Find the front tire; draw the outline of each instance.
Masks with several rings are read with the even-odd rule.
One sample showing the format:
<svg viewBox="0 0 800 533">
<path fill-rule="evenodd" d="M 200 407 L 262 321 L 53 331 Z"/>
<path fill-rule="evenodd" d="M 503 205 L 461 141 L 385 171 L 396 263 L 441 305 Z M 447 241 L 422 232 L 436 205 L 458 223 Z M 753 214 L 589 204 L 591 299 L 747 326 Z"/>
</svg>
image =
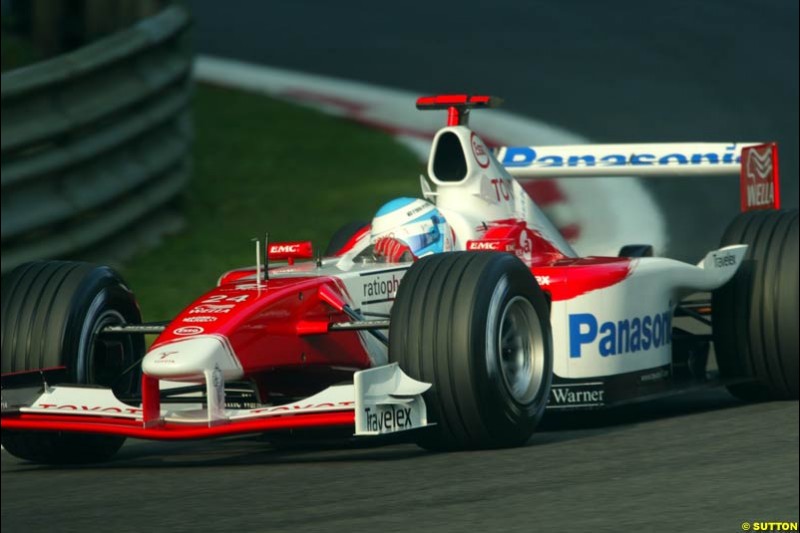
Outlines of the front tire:
<svg viewBox="0 0 800 533">
<path fill-rule="evenodd" d="M 419 444 L 430 449 L 474 449 L 519 446 L 528 441 L 545 410 L 552 379 L 552 341 L 547 302 L 530 271 L 520 260 L 510 254 L 465 252 L 455 252 L 435 255 L 421 259 L 412 266 L 401 282 L 391 316 L 389 340 L 389 361 L 396 362 L 411 377 L 434 384 L 425 397 L 430 422 L 436 423 L 419 439 Z"/>
<path fill-rule="evenodd" d="M 2 279 L 2 357 L 0 361 L 3 374 L 61 367 L 67 368 L 68 382 L 112 387 L 116 395 L 129 395 L 138 389 L 140 374 L 133 372 L 118 380 L 121 372 L 143 356 L 145 348 L 143 335 L 104 337 L 98 334 L 102 328 L 109 325 L 141 323 L 140 311 L 133 295 L 116 272 L 106 267 L 99 267 L 83 263 L 56 261 L 38 261 L 19 266 Z M 110 459 L 124 443 L 124 437 L 70 433 L 3 430 L 1 443 L 9 453 L 25 460 L 53 464 L 97 462 Z"/>
<path fill-rule="evenodd" d="M 734 384 L 728 387 L 731 393 L 740 398 L 750 401 L 798 398 L 798 288 L 799 284 L 798 235 L 798 210 L 784 211 L 759 211 L 742 213 L 729 225 L 722 239 L 721 245 L 745 244 L 749 246 L 743 262 L 733 279 L 713 293 L 712 317 L 714 345 L 721 377 L 731 379 L 751 378 L 749 382 Z"/>
</svg>

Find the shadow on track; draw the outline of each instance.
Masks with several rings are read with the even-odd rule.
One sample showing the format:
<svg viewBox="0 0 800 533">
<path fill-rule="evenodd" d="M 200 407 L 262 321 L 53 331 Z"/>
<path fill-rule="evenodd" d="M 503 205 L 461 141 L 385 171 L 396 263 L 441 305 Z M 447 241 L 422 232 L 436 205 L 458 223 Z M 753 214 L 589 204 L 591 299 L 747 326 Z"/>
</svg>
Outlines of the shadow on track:
<svg viewBox="0 0 800 533">
<path fill-rule="evenodd" d="M 669 418 L 738 407 L 747 404 L 735 398 L 722 388 L 707 389 L 660 399 L 637 403 L 605 410 L 565 412 L 548 411 L 543 419 L 538 431 L 552 431 L 582 429 L 603 428 L 610 429 L 618 426 L 645 423 L 665 418 Z"/>
<path fill-rule="evenodd" d="M 314 440 L 307 433 L 295 440 L 288 437 L 276 439 L 266 435 L 235 437 L 204 441 L 171 443 L 143 441 L 130 441 L 113 461 L 107 463 L 75 466 L 46 466 L 18 463 L 13 471 L 38 471 L 160 469 L 269 465 L 382 462 L 394 462 L 436 456 L 409 443 L 354 442 L 345 438 Z M 665 419 L 735 408 L 744 405 L 721 389 L 712 389 L 675 397 L 606 410 L 569 413 L 548 412 L 529 444 L 529 448 L 554 445 L 574 440 L 625 431 L 633 427 Z"/>
</svg>

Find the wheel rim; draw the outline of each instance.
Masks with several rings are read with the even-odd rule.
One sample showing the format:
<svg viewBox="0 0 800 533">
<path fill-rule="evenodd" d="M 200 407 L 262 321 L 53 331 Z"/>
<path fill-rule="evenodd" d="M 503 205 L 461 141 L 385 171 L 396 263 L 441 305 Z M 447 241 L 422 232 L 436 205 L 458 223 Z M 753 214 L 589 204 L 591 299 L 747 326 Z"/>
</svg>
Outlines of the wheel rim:
<svg viewBox="0 0 800 533">
<path fill-rule="evenodd" d="M 88 360 L 89 368 L 89 379 L 91 383 L 108 386 L 112 385 L 123 370 L 129 365 L 133 349 L 130 337 L 126 335 L 102 335 L 100 331 L 107 326 L 120 325 L 125 323 L 124 317 L 118 312 L 114 310 L 106 310 L 98 319 L 93 328 Z"/>
<path fill-rule="evenodd" d="M 79 351 L 77 363 L 77 374 L 78 382 L 107 386 L 113 386 L 115 393 L 129 393 L 135 385 L 133 378 L 116 382 L 121 372 L 134 361 L 135 356 L 132 338 L 127 335 L 105 335 L 100 332 L 107 326 L 125 324 L 126 320 L 119 310 L 107 307 L 107 296 L 103 293 L 99 293 L 91 303 L 85 317 L 81 332 L 79 343 Z"/>
<path fill-rule="evenodd" d="M 514 400 L 521 404 L 530 404 L 537 396 L 544 380 L 545 350 L 538 314 L 529 300 L 521 296 L 515 296 L 506 304 L 501 315 L 497 341 L 501 372 L 506 388 Z"/>
</svg>

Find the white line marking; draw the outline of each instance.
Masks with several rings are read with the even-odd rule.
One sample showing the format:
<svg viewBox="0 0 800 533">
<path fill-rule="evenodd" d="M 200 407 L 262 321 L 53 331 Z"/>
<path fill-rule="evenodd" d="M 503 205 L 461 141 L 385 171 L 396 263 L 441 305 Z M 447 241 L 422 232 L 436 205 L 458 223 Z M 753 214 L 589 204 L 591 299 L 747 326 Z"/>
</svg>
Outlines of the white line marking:
<svg viewBox="0 0 800 533">
<path fill-rule="evenodd" d="M 195 75 L 198 80 L 242 90 L 260 93 L 312 107 L 327 113 L 345 117 L 391 133 L 423 160 L 427 159 L 432 135 L 444 124 L 444 113 L 415 113 L 416 93 L 345 80 L 200 55 L 195 64 Z M 542 207 L 560 228 L 573 224 L 580 228 L 579 237 L 572 243 L 582 255 L 616 255 L 621 245 L 633 243 L 652 244 L 657 254 L 666 248 L 666 229 L 662 213 L 649 194 L 636 178 L 574 178 L 557 183 L 565 199 Z M 516 145 L 585 144 L 590 140 L 563 128 L 498 110 L 473 114 L 470 125 L 493 145 Z"/>
</svg>

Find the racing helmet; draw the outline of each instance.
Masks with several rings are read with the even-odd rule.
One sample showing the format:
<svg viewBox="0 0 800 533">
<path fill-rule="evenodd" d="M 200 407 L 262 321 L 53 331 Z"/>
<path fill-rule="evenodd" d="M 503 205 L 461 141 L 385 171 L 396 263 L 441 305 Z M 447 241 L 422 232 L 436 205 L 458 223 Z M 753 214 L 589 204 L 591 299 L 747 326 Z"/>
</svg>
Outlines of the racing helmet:
<svg viewBox="0 0 800 533">
<path fill-rule="evenodd" d="M 418 258 L 429 254 L 443 252 L 452 250 L 454 238 L 453 231 L 437 208 L 429 202 L 421 199 L 409 198 L 397 198 L 386 203 L 377 212 L 372 222 L 371 229 L 371 240 L 373 244 L 380 238 L 388 237 L 393 238 L 407 245 L 413 255 Z"/>
</svg>

